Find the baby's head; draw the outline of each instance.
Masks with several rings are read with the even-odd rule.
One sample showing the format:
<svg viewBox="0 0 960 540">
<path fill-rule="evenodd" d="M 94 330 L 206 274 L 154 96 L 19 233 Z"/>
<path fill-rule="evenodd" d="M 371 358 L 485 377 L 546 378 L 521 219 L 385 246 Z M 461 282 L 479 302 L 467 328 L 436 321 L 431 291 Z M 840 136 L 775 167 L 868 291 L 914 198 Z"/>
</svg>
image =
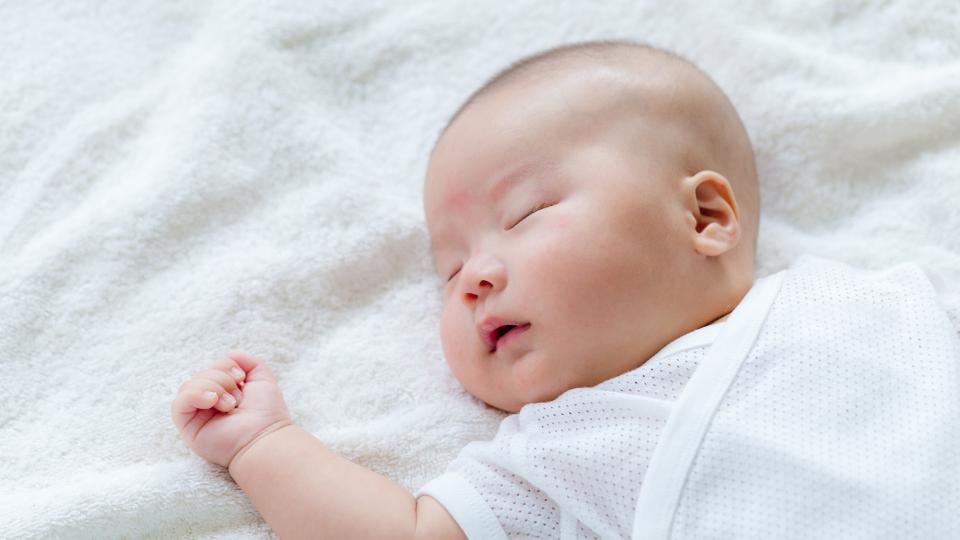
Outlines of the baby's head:
<svg viewBox="0 0 960 540">
<path fill-rule="evenodd" d="M 759 207 L 756 170 L 750 140 L 732 104 L 709 78 L 687 61 L 658 49 L 624 42 L 596 42 L 556 48 L 515 63 L 471 96 L 442 133 L 430 157 L 424 189 L 424 207 L 435 267 L 444 283 L 440 330 L 444 354 L 452 371 L 468 392 L 494 407 L 516 413 L 524 404 L 551 400 L 570 388 L 592 386 L 638 367 L 669 342 L 729 314 L 752 286 Z"/>
</svg>

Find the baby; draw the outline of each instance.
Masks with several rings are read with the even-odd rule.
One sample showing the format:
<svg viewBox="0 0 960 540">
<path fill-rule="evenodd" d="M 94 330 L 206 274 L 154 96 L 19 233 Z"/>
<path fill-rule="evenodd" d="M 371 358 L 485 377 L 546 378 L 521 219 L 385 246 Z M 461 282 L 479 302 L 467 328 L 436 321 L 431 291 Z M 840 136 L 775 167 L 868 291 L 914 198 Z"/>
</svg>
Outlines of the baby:
<svg viewBox="0 0 960 540">
<path fill-rule="evenodd" d="M 446 361 L 468 393 L 508 413 L 493 441 L 469 444 L 443 475 L 413 494 L 385 477 L 343 459 L 292 422 L 276 380 L 264 360 L 234 351 L 182 385 L 172 404 L 173 420 L 189 447 L 201 457 L 225 467 L 272 528 L 283 538 L 596 538 L 657 537 L 661 501 L 678 500 L 684 483 L 677 484 L 670 459 L 693 459 L 684 442 L 702 440 L 710 417 L 679 407 L 694 398 L 719 402 L 741 363 L 748 367 L 758 348 L 750 348 L 766 311 L 775 323 L 778 311 L 771 307 L 784 276 L 753 282 L 759 211 L 757 176 L 751 144 L 735 108 L 711 79 L 686 60 L 662 50 L 629 42 L 588 42 L 552 49 L 515 63 L 474 93 L 443 130 L 429 159 L 423 203 L 436 270 L 444 282 L 440 334 Z M 736 322 L 728 337 L 721 343 L 721 329 Z"/>
</svg>

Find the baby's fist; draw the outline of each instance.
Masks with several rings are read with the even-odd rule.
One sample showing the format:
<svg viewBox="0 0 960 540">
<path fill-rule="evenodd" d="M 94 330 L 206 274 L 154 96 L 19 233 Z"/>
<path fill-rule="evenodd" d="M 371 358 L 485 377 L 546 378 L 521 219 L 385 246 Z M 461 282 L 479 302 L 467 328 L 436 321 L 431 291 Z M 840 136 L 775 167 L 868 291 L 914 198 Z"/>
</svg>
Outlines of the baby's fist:
<svg viewBox="0 0 960 540">
<path fill-rule="evenodd" d="M 197 373 L 182 385 L 171 405 L 172 418 L 185 442 L 196 454 L 213 463 L 227 467 L 240 450 L 263 433 L 292 423 L 280 389 L 272 372 L 263 360 L 240 352 L 231 351 L 227 358 L 214 362 L 209 369 Z"/>
</svg>

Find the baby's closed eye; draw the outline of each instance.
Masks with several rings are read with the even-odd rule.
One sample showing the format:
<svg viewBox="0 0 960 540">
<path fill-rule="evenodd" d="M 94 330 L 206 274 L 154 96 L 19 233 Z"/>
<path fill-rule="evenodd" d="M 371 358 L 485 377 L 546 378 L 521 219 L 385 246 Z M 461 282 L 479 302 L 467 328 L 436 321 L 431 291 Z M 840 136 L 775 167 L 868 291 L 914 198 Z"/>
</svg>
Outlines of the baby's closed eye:
<svg viewBox="0 0 960 540">
<path fill-rule="evenodd" d="M 529 211 L 518 220 L 514 224 L 507 228 L 507 231 L 517 226 L 521 222 L 528 217 L 534 213 L 545 208 L 555 205 L 557 203 L 540 203 Z"/>
</svg>

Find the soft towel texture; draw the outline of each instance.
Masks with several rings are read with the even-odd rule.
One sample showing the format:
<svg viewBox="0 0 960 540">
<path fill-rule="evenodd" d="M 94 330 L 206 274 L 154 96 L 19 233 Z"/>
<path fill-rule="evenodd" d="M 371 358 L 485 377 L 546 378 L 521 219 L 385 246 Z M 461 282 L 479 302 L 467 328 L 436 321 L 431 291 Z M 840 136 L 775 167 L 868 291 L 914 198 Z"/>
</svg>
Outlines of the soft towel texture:
<svg viewBox="0 0 960 540">
<path fill-rule="evenodd" d="M 169 418 L 170 402 L 182 382 L 234 347 L 267 358 L 277 375 L 295 420 L 344 456 L 415 489 L 437 475 L 467 442 L 491 438 L 502 416 L 465 394 L 442 361 L 437 326 L 440 281 L 433 276 L 419 194 L 428 152 L 440 127 L 465 97 L 497 69 L 525 54 L 576 40 L 620 37 L 641 40 L 687 55 L 715 78 L 739 109 L 757 150 L 762 202 L 757 276 L 785 268 L 800 253 L 813 253 L 868 268 L 885 268 L 910 259 L 939 274 L 946 285 L 943 300 L 956 325 L 960 274 L 960 181 L 960 8 L 951 0 L 871 2 L 664 2 L 624 0 L 594 4 L 435 2 L 229 2 L 8 2 L 0 4 L 0 349 L 0 536 L 7 538 L 261 538 L 273 535 L 226 473 L 189 452 Z"/>
</svg>

